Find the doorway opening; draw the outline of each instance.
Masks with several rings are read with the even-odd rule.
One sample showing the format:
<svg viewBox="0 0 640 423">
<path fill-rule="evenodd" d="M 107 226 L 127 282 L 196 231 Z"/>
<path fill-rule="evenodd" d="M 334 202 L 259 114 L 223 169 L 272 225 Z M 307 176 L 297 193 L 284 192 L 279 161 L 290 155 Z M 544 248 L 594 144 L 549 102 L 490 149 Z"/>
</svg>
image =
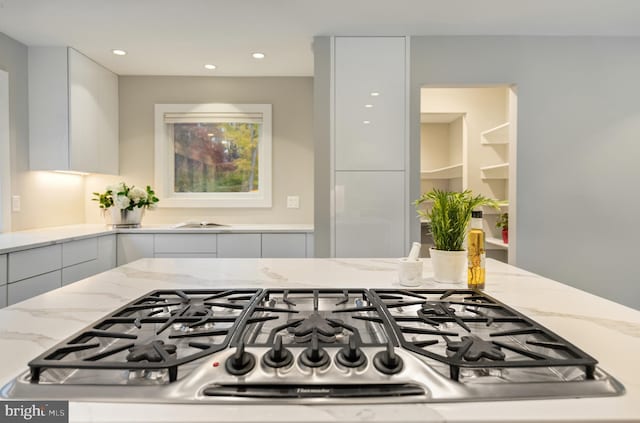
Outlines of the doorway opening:
<svg viewBox="0 0 640 423">
<path fill-rule="evenodd" d="M 421 194 L 436 189 L 451 191 L 471 190 L 474 195 L 479 194 L 500 201 L 500 211 L 484 206 L 483 211 L 487 257 L 514 264 L 516 255 L 516 190 L 517 96 L 516 86 L 511 85 L 486 87 L 422 87 L 421 92 L 420 148 L 421 174 Z M 427 257 L 429 247 L 433 245 L 428 218 L 420 222 L 423 248 L 421 255 Z M 502 226 L 498 225 L 499 220 L 503 222 L 508 217 L 508 241 L 503 241 Z"/>
</svg>

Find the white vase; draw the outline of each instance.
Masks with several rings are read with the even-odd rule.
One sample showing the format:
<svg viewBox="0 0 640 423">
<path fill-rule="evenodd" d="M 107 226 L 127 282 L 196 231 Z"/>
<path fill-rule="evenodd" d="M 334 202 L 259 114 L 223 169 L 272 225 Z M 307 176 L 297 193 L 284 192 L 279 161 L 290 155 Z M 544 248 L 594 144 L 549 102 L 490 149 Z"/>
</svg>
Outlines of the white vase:
<svg viewBox="0 0 640 423">
<path fill-rule="evenodd" d="M 430 255 L 433 267 L 434 275 L 434 281 L 445 283 L 462 283 L 466 281 L 467 277 L 467 251 L 450 251 L 438 250 L 434 248 L 430 248 Z"/>
<path fill-rule="evenodd" d="M 120 209 L 115 207 L 111 207 L 105 210 L 104 214 L 107 225 L 114 227 L 140 227 L 142 218 L 144 214 L 145 208 L 140 208 L 136 207 L 132 210 Z"/>
</svg>

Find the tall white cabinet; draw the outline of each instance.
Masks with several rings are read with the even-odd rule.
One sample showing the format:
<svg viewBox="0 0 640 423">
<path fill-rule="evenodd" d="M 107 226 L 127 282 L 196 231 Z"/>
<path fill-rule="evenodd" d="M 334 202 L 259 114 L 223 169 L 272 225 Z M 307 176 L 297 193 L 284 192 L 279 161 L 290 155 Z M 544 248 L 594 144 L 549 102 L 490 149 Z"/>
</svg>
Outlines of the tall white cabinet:
<svg viewBox="0 0 640 423">
<path fill-rule="evenodd" d="M 331 255 L 338 257 L 400 257 L 405 253 L 407 234 L 406 226 L 409 202 L 405 188 L 407 184 L 406 177 L 408 143 L 407 134 L 406 60 L 407 48 L 405 37 L 334 37 L 332 53 L 332 73 L 333 97 L 330 101 L 332 125 L 332 140 L 333 152 L 330 156 L 331 178 L 331 210 L 332 224 Z"/>
<path fill-rule="evenodd" d="M 32 170 L 53 170 L 111 174 L 118 174 L 118 76 L 75 50 L 67 47 L 30 47 L 28 55 L 29 61 L 29 98 L 30 166 Z"/>
</svg>

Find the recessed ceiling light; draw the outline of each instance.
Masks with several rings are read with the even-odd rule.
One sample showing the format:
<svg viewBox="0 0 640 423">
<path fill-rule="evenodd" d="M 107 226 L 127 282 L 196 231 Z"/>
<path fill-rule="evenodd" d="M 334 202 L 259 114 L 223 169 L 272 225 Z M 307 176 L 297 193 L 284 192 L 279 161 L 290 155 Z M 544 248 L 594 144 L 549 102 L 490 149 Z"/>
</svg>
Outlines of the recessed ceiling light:
<svg viewBox="0 0 640 423">
<path fill-rule="evenodd" d="M 365 104 L 365 106 L 363 107 L 367 108 L 371 108 L 374 106 L 371 104 Z"/>
<path fill-rule="evenodd" d="M 115 55 L 123 56 L 127 54 L 127 52 L 123 50 L 119 49 L 115 49 L 111 52 Z"/>
<path fill-rule="evenodd" d="M 216 66 L 212 64 L 205 64 L 204 67 L 209 70 L 215 70 L 216 68 Z"/>
<path fill-rule="evenodd" d="M 364 119 L 363 124 L 367 124 L 367 125 L 371 123 L 370 121 L 366 120 L 365 121 Z"/>
<path fill-rule="evenodd" d="M 381 94 L 378 92 L 371 92 L 370 95 L 374 97 L 378 96 Z"/>
<path fill-rule="evenodd" d="M 252 54 L 252 57 L 256 59 L 261 59 L 265 58 L 265 54 L 263 53 L 257 52 Z"/>
</svg>

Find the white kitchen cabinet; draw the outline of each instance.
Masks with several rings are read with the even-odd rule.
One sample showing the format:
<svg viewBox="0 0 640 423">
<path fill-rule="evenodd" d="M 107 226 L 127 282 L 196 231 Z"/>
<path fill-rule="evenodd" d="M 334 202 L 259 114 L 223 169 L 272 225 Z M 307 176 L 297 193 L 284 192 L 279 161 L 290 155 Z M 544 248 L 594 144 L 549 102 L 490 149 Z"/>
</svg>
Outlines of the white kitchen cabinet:
<svg viewBox="0 0 640 423">
<path fill-rule="evenodd" d="M 335 37 L 335 170 L 405 170 L 406 128 L 406 100 L 405 37 Z"/>
<path fill-rule="evenodd" d="M 225 258 L 257 258 L 261 257 L 261 234 L 218 234 L 218 257 Z"/>
<path fill-rule="evenodd" d="M 407 96 L 408 89 L 407 68 L 407 37 L 340 37 L 333 37 L 329 49 L 320 49 L 316 58 L 321 65 L 329 54 L 332 72 L 320 73 L 327 81 L 318 80 L 317 86 L 333 86 L 332 96 L 325 102 L 329 107 L 326 116 L 320 111 L 318 116 L 326 118 L 333 131 L 318 137 L 316 145 L 324 145 L 328 134 L 332 148 L 324 157 L 328 162 L 332 184 L 326 192 L 330 206 L 326 217 L 321 210 L 315 220 L 330 233 L 328 245 L 318 244 L 324 250 L 317 253 L 338 257 L 400 257 L 406 253 L 409 222 L 406 217 L 411 213 L 411 203 L 407 196 L 409 152 Z M 315 162 L 319 168 L 326 166 L 321 157 Z"/>
<path fill-rule="evenodd" d="M 98 255 L 98 241 L 97 236 L 93 238 L 88 238 L 80 240 L 66 242 L 62 244 L 62 266 L 65 267 L 97 259 Z"/>
<path fill-rule="evenodd" d="M 98 244 L 97 273 L 106 271 L 113 268 L 117 266 L 116 251 L 116 234 L 103 236 L 98 237 Z"/>
<path fill-rule="evenodd" d="M 336 257 L 401 257 L 404 245 L 405 216 L 404 189 L 404 172 L 336 172 Z"/>
<path fill-rule="evenodd" d="M 217 249 L 217 234 L 155 234 L 154 253 L 216 253 Z"/>
<path fill-rule="evenodd" d="M 118 234 L 117 239 L 117 265 L 119 266 L 141 258 L 150 258 L 154 257 L 154 234 Z"/>
<path fill-rule="evenodd" d="M 99 268 L 99 263 L 97 259 L 66 267 L 62 269 L 62 285 L 67 285 L 73 283 L 91 276 L 101 272 Z"/>
<path fill-rule="evenodd" d="M 7 292 L 8 300 L 8 306 L 24 300 L 52 290 L 61 287 L 61 271 L 59 270 L 54 271 L 18 281 L 14 283 L 9 283 Z"/>
<path fill-rule="evenodd" d="M 8 282 L 10 283 L 53 271 L 58 270 L 62 267 L 62 248 L 60 244 L 9 253 L 8 262 L 9 271 L 8 274 Z"/>
<path fill-rule="evenodd" d="M 262 236 L 262 257 L 267 258 L 302 258 L 306 257 L 306 238 L 305 234 L 264 233 Z"/>
<path fill-rule="evenodd" d="M 5 285 L 7 282 L 7 256 L 5 253 L 4 255 L 0 255 L 0 286 Z"/>
<path fill-rule="evenodd" d="M 118 174 L 118 80 L 116 75 L 75 50 L 62 47 L 30 47 L 28 76 L 29 84 L 29 130 L 30 166 L 32 170 L 58 170 L 113 174 Z"/>
</svg>

